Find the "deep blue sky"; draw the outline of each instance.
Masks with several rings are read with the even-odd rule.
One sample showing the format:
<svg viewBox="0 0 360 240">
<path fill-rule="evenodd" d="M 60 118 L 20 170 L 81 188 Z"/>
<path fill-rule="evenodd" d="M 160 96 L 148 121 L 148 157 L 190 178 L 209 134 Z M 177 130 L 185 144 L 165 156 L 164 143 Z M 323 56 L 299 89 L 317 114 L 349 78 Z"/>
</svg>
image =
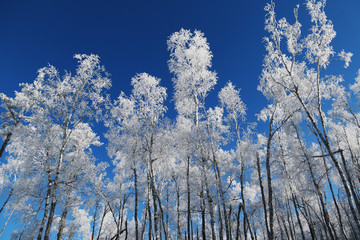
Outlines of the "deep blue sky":
<svg viewBox="0 0 360 240">
<path fill-rule="evenodd" d="M 129 85 L 131 77 L 140 72 L 146 72 L 162 79 L 162 85 L 167 86 L 170 97 L 172 85 L 167 66 L 168 54 L 166 43 L 168 36 L 181 28 L 204 31 L 214 55 L 212 68 L 218 73 L 219 79 L 218 84 L 210 99 L 216 102 L 216 93 L 229 79 L 242 89 L 242 97 L 249 109 L 248 114 L 251 120 L 267 102 L 256 89 L 265 52 L 262 40 L 266 34 L 264 30 L 264 7 L 267 1 L 263 0 L 245 1 L 241 0 L 215 1 L 210 0 L 188 1 L 159 0 L 151 1 L 136 0 L 118 1 L 61 0 L 54 1 L 36 0 L 32 1 L 24 0 L 13 1 L 7 0 L 0 0 L 0 55 L 1 91 L 11 95 L 14 90 L 21 90 L 17 85 L 21 82 L 32 82 L 36 76 L 36 70 L 50 63 L 61 70 L 65 69 L 73 70 L 77 63 L 71 57 L 77 53 L 93 53 L 99 55 L 108 72 L 112 75 L 113 86 L 110 92 L 113 99 L 122 91 L 129 93 Z M 360 7 L 360 1 L 354 0 L 343 1 L 329 0 L 327 6 L 328 17 L 333 21 L 338 35 L 334 42 L 336 50 L 344 49 L 354 53 L 353 62 L 347 71 L 351 82 L 360 64 L 360 25 L 360 18 L 358 14 Z M 278 17 L 286 17 L 292 22 L 292 11 L 296 4 L 300 4 L 300 21 L 306 23 L 309 19 L 302 1 L 298 0 L 275 0 Z M 308 26 L 304 25 L 303 31 L 307 32 Z M 169 105 L 170 114 L 173 106 Z"/>
</svg>

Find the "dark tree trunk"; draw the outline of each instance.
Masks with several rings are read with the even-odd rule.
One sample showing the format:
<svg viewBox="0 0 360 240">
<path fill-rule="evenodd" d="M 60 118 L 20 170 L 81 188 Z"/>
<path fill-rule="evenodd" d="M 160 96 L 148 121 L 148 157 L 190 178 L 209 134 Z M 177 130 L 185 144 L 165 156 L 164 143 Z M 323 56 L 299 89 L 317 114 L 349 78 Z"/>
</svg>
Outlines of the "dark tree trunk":
<svg viewBox="0 0 360 240">
<path fill-rule="evenodd" d="M 266 160 L 266 166 L 267 178 L 268 198 L 269 218 L 269 219 L 268 239 L 271 240 L 275 239 L 274 238 L 273 227 L 274 214 L 273 207 L 273 202 L 272 197 L 273 199 L 272 181 L 271 170 L 270 159 L 270 155 L 271 137 L 269 133 L 268 143 L 267 141 Z M 271 126 L 270 128 L 270 134 L 271 132 Z"/>
<path fill-rule="evenodd" d="M 2 206 L 0 210 L 0 214 L 1 213 L 7 204 L 11 197 L 13 193 L 13 189 L 11 189 L 11 190 L 8 195 L 8 196 Z"/>
<path fill-rule="evenodd" d="M 261 192 L 264 213 L 264 217 L 265 223 L 267 234 L 269 234 L 269 229 L 267 217 L 267 208 L 265 196 L 264 187 L 262 182 L 261 169 L 260 163 L 260 159 L 257 153 L 257 170 L 259 179 L 259 183 Z"/>
<path fill-rule="evenodd" d="M 71 198 L 67 196 L 64 209 L 63 213 L 62 213 L 59 225 L 59 229 L 57 235 L 57 240 L 61 240 L 62 239 L 63 231 L 65 227 L 65 224 L 68 213 L 69 207 L 69 203 L 70 205 L 69 198 Z"/>
<path fill-rule="evenodd" d="M 12 134 L 11 132 L 7 134 L 5 139 L 0 149 L 0 157 L 2 157 L 2 155 L 7 145 L 11 139 Z"/>
<path fill-rule="evenodd" d="M 190 182 L 190 157 L 188 157 L 187 160 L 186 176 L 187 188 L 187 230 L 189 234 L 191 231 L 191 199 Z M 188 236 L 188 240 L 192 240 L 190 238 L 190 233 Z"/>
<path fill-rule="evenodd" d="M 38 235 L 37 240 L 41 240 L 46 221 L 48 216 L 49 208 L 49 204 L 51 192 L 51 177 L 49 173 L 48 174 L 48 181 L 47 192 L 45 200 L 44 212 L 43 216 L 39 230 L 39 231 Z"/>
<path fill-rule="evenodd" d="M 292 196 L 293 204 L 294 206 L 297 219 L 301 232 L 302 239 L 304 240 L 306 239 L 305 236 L 303 228 L 301 221 L 300 216 L 298 209 L 298 204 L 297 199 L 294 195 L 293 193 Z"/>
<path fill-rule="evenodd" d="M 176 183 L 176 189 L 177 193 L 176 191 L 177 197 L 177 239 L 181 239 L 181 234 L 180 217 L 180 191 Z"/>
<path fill-rule="evenodd" d="M 135 199 L 134 213 L 135 223 L 135 239 L 138 240 L 139 240 L 138 231 L 139 233 L 138 226 L 138 195 L 137 178 L 137 173 L 136 168 L 133 169 L 134 175 L 134 183 Z"/>
<path fill-rule="evenodd" d="M 103 224 L 105 217 L 108 212 L 107 207 L 104 207 L 104 213 L 103 213 L 100 225 L 97 236 L 97 240 L 99 240 L 101 235 L 101 232 Z"/>
<path fill-rule="evenodd" d="M 238 211 L 237 215 L 237 219 L 236 234 L 236 238 L 234 239 L 239 240 L 240 238 L 240 218 L 242 206 L 242 203 L 239 203 Z"/>
<path fill-rule="evenodd" d="M 201 193 L 200 191 L 201 208 L 202 225 L 202 239 L 205 240 L 206 240 L 206 223 L 205 206 L 205 202 L 203 185 L 202 183 Z M 190 240 L 190 237 L 189 238 Z"/>
</svg>

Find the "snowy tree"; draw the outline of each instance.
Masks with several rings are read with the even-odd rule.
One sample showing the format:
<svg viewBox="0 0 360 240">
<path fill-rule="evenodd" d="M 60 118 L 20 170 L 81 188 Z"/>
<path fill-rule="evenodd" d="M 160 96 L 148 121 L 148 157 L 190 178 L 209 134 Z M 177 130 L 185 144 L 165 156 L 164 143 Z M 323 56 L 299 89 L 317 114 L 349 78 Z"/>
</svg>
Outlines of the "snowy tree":
<svg viewBox="0 0 360 240">
<path fill-rule="evenodd" d="M 145 222 L 149 220 L 149 235 L 153 231 L 152 226 L 154 227 L 154 237 L 158 240 L 159 234 L 160 220 L 164 221 L 163 216 L 164 212 L 160 197 L 160 189 L 158 189 L 158 179 L 156 166 L 163 161 L 166 153 L 166 133 L 161 125 L 166 108 L 164 104 L 167 95 L 164 87 L 159 86 L 160 79 L 156 78 L 145 73 L 134 76 L 131 82 L 133 89 L 130 97 L 126 97 L 123 92 L 110 108 L 110 115 L 108 123 L 110 130 L 107 135 L 110 142 L 109 153 L 115 160 L 116 168 L 120 171 L 124 171 L 121 169 L 129 169 L 133 174 L 126 176 L 133 179 L 133 187 L 135 192 L 134 201 L 135 239 L 141 238 L 138 219 L 138 210 L 139 192 L 142 192 L 141 196 L 146 206 L 144 210 L 146 218 L 141 220 L 145 229 Z M 151 205 L 154 217 L 152 218 L 150 214 L 150 209 Z M 141 180 L 139 185 L 138 174 L 141 174 Z M 166 228 L 163 226 L 165 237 L 167 233 Z M 145 183 L 148 188 L 143 188 Z M 115 174 L 121 174 L 119 171 Z"/>
<path fill-rule="evenodd" d="M 259 88 L 271 102 L 271 106 L 277 110 L 270 111 L 275 118 L 270 118 L 270 123 L 279 116 L 288 122 L 289 120 L 298 125 L 304 120 L 309 130 L 317 140 L 320 152 L 319 158 L 331 158 L 331 163 L 337 171 L 336 175 L 340 178 L 339 187 L 345 191 L 350 212 L 353 218 L 354 227 L 359 231 L 359 221 L 358 217 L 359 211 L 358 198 L 352 185 L 352 180 L 346 173 L 347 166 L 344 161 L 343 150 L 333 144 L 334 136 L 330 133 L 331 127 L 331 116 L 325 110 L 334 99 L 336 103 L 345 96 L 343 87 L 340 83 L 344 80 L 339 76 L 323 76 L 324 71 L 333 60 L 344 60 L 346 68 L 349 64 L 352 54 L 342 51 L 336 55 L 331 43 L 336 34 L 331 21 L 327 19 L 324 9 L 326 4 L 325 0 L 320 1 L 310 0 L 305 3 L 311 18 L 312 27 L 309 34 L 305 37 L 301 37 L 301 25 L 298 20 L 298 6 L 295 10 L 295 23 L 290 25 L 285 18 L 277 20 L 275 14 L 274 3 L 268 4 L 265 9 L 267 13 L 265 24 L 265 28 L 269 33 L 269 37 L 265 38 L 267 54 L 264 61 L 264 66 Z M 329 223 L 325 229 L 326 236 L 332 239 L 336 238 L 336 232 Z M 268 233 L 270 240 L 275 236 L 271 224 L 273 224 L 272 211 L 269 205 L 270 215 Z M 330 219 L 323 206 L 323 216 L 327 223 Z M 270 192 L 268 205 L 273 204 L 270 200 L 271 194 Z M 268 182 L 272 178 L 268 174 Z M 328 181 L 330 186 L 334 182 Z"/>
<path fill-rule="evenodd" d="M 58 240 L 61 238 L 70 203 L 75 199 L 71 197 L 76 184 L 84 184 L 82 179 L 88 176 L 87 170 L 94 169 L 95 161 L 91 154 L 91 146 L 100 146 L 99 139 L 93 131 L 88 123 L 101 114 L 101 107 L 107 99 L 104 90 L 109 88 L 111 84 L 104 67 L 100 65 L 99 57 L 95 55 L 74 55 L 79 63 L 75 76 L 68 72 L 61 76 L 57 69 L 50 65 L 39 70 L 37 79 L 32 83 L 23 84 L 21 92 L 16 93 L 15 101 L 26 103 L 26 111 L 24 115 L 25 122 L 19 134 L 12 140 L 8 151 L 10 155 L 8 162 L 4 164 L 4 168 L 16 168 L 15 172 L 9 171 L 7 176 L 17 190 L 18 197 L 29 196 L 35 207 L 43 210 L 35 214 L 35 217 L 43 211 L 43 216 L 38 224 L 38 240 L 44 235 L 44 239 L 49 239 L 57 209 L 60 211 L 59 204 L 63 207 L 61 220 L 58 229 Z M 35 200 L 30 196 L 37 196 Z M 29 187 L 24 190 L 24 186 Z"/>
<path fill-rule="evenodd" d="M 207 199 L 211 202 L 209 206 L 212 232 L 212 237 L 215 238 L 215 221 L 213 211 L 214 208 L 209 190 L 206 172 L 207 167 L 205 163 L 208 159 L 205 154 L 201 155 L 201 138 L 205 132 L 203 127 L 200 127 L 200 121 L 204 120 L 206 115 L 205 100 L 209 92 L 213 88 L 217 81 L 216 73 L 210 70 L 211 66 L 212 54 L 204 34 L 199 31 L 192 32 L 188 30 L 181 29 L 180 31 L 171 35 L 168 40 L 168 49 L 170 52 L 170 60 L 168 61 L 169 69 L 175 76 L 173 80 L 175 92 L 174 95 L 176 109 L 179 114 L 178 121 L 180 123 L 184 121 L 191 123 L 188 133 L 191 135 L 185 138 L 192 139 L 191 145 L 186 147 L 193 150 L 189 153 L 199 159 L 202 178 L 201 183 L 200 197 L 202 202 L 201 210 L 202 214 L 202 236 L 205 237 L 205 191 L 209 194 Z M 188 193 L 187 226 L 188 240 L 191 236 L 191 225 L 190 180 L 190 155 L 182 157 L 187 160 L 187 191 Z"/>
</svg>

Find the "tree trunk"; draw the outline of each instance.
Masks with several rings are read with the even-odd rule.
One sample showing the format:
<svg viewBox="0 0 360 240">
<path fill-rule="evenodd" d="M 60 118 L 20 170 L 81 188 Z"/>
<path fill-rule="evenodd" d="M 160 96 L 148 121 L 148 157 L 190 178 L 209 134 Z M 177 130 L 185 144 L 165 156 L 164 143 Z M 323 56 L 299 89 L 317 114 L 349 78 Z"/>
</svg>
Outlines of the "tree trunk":
<svg viewBox="0 0 360 240">
<path fill-rule="evenodd" d="M 186 176 L 187 192 L 187 230 L 189 234 L 191 231 L 191 200 L 190 183 L 190 157 L 188 157 L 187 160 Z M 190 238 L 190 233 L 188 239 L 188 240 L 192 240 Z"/>
<path fill-rule="evenodd" d="M 135 239 L 138 240 L 139 240 L 138 231 L 139 231 L 138 228 L 138 195 L 137 178 L 137 172 L 135 167 L 133 168 L 134 176 L 134 183 L 135 199 L 134 213 L 135 225 Z"/>
<path fill-rule="evenodd" d="M 99 200 L 97 200 L 95 204 L 95 208 L 93 218 L 92 231 L 91 240 L 94 240 L 95 236 L 95 229 L 97 220 L 96 217 L 97 219 L 97 214 L 98 210 Z"/>
<path fill-rule="evenodd" d="M 212 233 L 212 239 L 215 240 L 216 240 L 215 223 L 214 212 L 213 203 L 213 199 L 210 192 L 209 184 L 207 178 L 205 164 L 205 158 L 202 158 L 202 166 L 203 180 L 205 184 L 206 192 L 207 193 L 206 196 L 209 206 L 210 222 L 211 229 Z"/>
<path fill-rule="evenodd" d="M 240 238 L 240 217 L 242 205 L 242 203 L 239 203 L 237 218 L 236 232 L 236 236 L 235 240 L 239 240 Z"/>
<path fill-rule="evenodd" d="M 142 226 L 141 231 L 140 240 L 143 240 L 144 238 L 146 227 L 147 220 L 148 218 L 147 213 L 148 215 L 149 201 L 149 197 L 147 197 L 146 206 L 141 219 L 142 219 Z"/>
<path fill-rule="evenodd" d="M 4 225 L 0 233 L 0 237 L 1 236 L 7 225 L 15 209 L 12 209 L 5 223 L 4 224 Z"/>
<path fill-rule="evenodd" d="M 149 205 L 148 203 L 148 207 L 147 211 L 148 209 L 149 219 L 148 235 L 148 240 L 152 240 L 152 216 L 150 206 L 150 198 L 149 194 L 151 193 L 148 193 L 148 199 Z M 148 191 L 151 191 L 151 189 L 148 189 Z"/>
<path fill-rule="evenodd" d="M 271 169 L 270 160 L 270 156 L 271 138 L 272 140 L 271 133 L 271 125 L 269 131 L 270 131 L 268 140 L 267 144 L 266 155 L 266 166 L 267 178 L 268 198 L 269 218 L 269 219 L 268 239 L 271 240 L 273 240 L 274 239 L 273 226 L 274 213 L 273 208 L 273 203 L 272 196 L 273 198 L 272 182 Z"/>
<path fill-rule="evenodd" d="M 52 197 L 50 209 L 48 220 L 46 227 L 45 233 L 44 240 L 49 240 L 50 236 L 51 228 L 54 216 L 55 210 L 57 204 L 56 195 L 56 191 L 55 182 L 53 188 L 52 193 Z"/>
<path fill-rule="evenodd" d="M 10 194 L 9 192 L 8 196 L 2 206 L 0 210 L 0 214 L 1 213 L 7 204 L 13 193 L 13 189 L 11 189 Z"/>
<path fill-rule="evenodd" d="M 104 208 L 104 213 L 103 213 L 100 225 L 97 236 L 97 240 L 98 240 L 100 239 L 101 233 L 102 228 L 105 217 L 108 212 L 106 205 Z"/>
<path fill-rule="evenodd" d="M 219 196 L 220 196 L 219 213 L 219 219 L 220 217 L 221 218 L 221 212 L 220 210 L 222 206 L 224 219 L 226 236 L 227 239 L 231 239 L 230 234 L 230 228 L 229 223 L 230 225 L 229 219 L 226 208 L 226 204 L 223 190 L 222 186 L 220 170 L 218 166 L 217 161 L 215 155 L 214 151 L 213 154 L 213 158 L 214 166 L 216 174 L 217 183 Z M 222 220 L 220 219 L 219 221 L 221 223 L 219 223 L 222 230 Z M 220 240 L 222 240 L 222 231 L 220 231 Z"/>
<path fill-rule="evenodd" d="M 58 188 L 58 184 L 61 168 L 62 170 L 63 155 L 65 150 L 66 140 L 66 131 L 64 131 L 63 138 L 63 144 L 61 149 L 60 150 L 59 158 L 56 170 L 55 178 L 53 182 L 52 183 L 52 193 L 51 202 L 50 211 L 46 228 L 45 233 L 44 240 L 49 240 L 50 236 L 51 229 L 55 212 L 56 204 L 57 206 L 57 201 L 56 197 Z"/>
<path fill-rule="evenodd" d="M 7 134 L 5 139 L 0 149 L 0 157 L 2 157 L 2 155 L 7 145 L 10 141 L 12 134 L 11 132 Z"/>
<path fill-rule="evenodd" d="M 262 182 L 261 169 L 260 163 L 260 159 L 258 155 L 258 153 L 256 156 L 257 160 L 256 165 L 257 163 L 257 170 L 259 179 L 259 183 L 261 192 L 264 213 L 264 217 L 266 229 L 268 236 L 269 234 L 269 229 L 267 217 L 267 208 L 265 196 L 264 187 Z"/>
<path fill-rule="evenodd" d="M 180 217 L 180 191 L 176 183 L 176 189 L 177 193 L 176 191 L 177 197 L 177 239 L 181 239 L 181 234 Z"/>
<path fill-rule="evenodd" d="M 353 182 L 350 175 L 345 159 L 344 155 L 343 154 L 343 150 L 341 149 L 339 150 L 342 161 L 344 167 L 345 175 L 346 176 L 350 186 L 349 187 L 352 194 L 353 199 L 355 203 L 357 210 L 357 212 L 360 216 L 360 204 L 359 200 L 355 191 L 355 186 L 354 188 Z"/>
<path fill-rule="evenodd" d="M 62 214 L 61 217 L 59 224 L 59 229 L 57 235 L 57 240 L 61 240 L 62 238 L 63 233 L 66 223 L 66 219 L 68 214 L 70 203 L 70 198 L 69 194 L 71 193 L 68 193 L 66 197 L 66 199 L 64 209 Z"/>
<path fill-rule="evenodd" d="M 305 236 L 303 228 L 300 217 L 298 210 L 298 205 L 297 200 L 293 193 L 292 194 L 292 198 L 295 211 L 297 219 L 301 232 L 302 239 L 304 240 L 306 239 Z"/>
<path fill-rule="evenodd" d="M 201 206 L 202 228 L 202 239 L 205 240 L 206 240 L 206 223 L 205 206 L 204 189 L 203 183 L 201 183 L 200 202 Z M 187 238 L 190 239 L 190 237 Z"/>
<path fill-rule="evenodd" d="M 348 202 L 350 207 L 351 213 L 353 217 L 354 222 L 357 228 L 357 231 L 360 231 L 360 222 L 357 216 L 357 214 L 354 206 L 353 203 L 351 190 L 350 190 L 343 171 L 340 166 L 339 162 L 336 158 L 334 154 L 334 152 L 331 148 L 330 145 L 326 131 L 323 116 L 322 117 L 321 105 L 319 101 L 319 108 L 318 110 L 320 118 L 320 123 L 322 127 L 323 131 L 323 132 L 320 130 L 316 122 L 303 101 L 297 92 L 295 92 L 295 96 L 296 96 L 303 107 L 304 110 L 311 124 L 313 133 L 315 134 L 317 138 L 320 138 L 321 142 L 325 146 L 326 150 L 328 153 L 338 172 L 346 193 Z"/>
<path fill-rule="evenodd" d="M 42 239 L 42 235 L 45 225 L 48 216 L 49 208 L 49 204 L 51 192 L 51 187 L 52 189 L 51 182 L 51 177 L 49 172 L 48 174 L 48 181 L 47 192 L 45 200 L 44 213 L 39 230 L 39 231 L 38 235 L 37 240 L 41 240 Z"/>
<path fill-rule="evenodd" d="M 250 222 L 247 214 L 245 201 L 244 190 L 244 166 L 243 163 L 241 167 L 240 182 L 240 187 L 242 203 L 243 213 L 243 218 L 244 230 L 245 240 L 247 239 L 247 229 L 249 229 L 250 235 L 252 240 L 254 240 L 254 234 L 253 236 L 252 226 Z"/>
</svg>

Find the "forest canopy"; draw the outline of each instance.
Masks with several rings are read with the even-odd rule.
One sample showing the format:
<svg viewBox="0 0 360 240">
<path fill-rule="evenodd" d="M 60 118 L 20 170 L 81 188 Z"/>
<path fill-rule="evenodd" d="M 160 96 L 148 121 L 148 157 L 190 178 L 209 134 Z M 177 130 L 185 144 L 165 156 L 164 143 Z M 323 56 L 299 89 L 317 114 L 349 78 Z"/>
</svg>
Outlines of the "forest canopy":
<svg viewBox="0 0 360 240">
<path fill-rule="evenodd" d="M 277 17 L 273 1 L 265 6 L 265 50 L 258 90 L 267 98 L 267 104 L 257 115 L 257 121 L 248 122 L 246 101 L 241 98 L 240 86 L 230 81 L 221 88 L 217 88 L 217 82 L 222 80 L 212 66 L 213 54 L 205 34 L 201 31 L 181 29 L 168 37 L 167 42 L 169 71 L 172 75 L 173 93 L 170 97 L 160 79 L 147 73 L 135 74 L 131 81 L 131 93 L 122 92 L 115 98 L 107 93 L 111 86 L 111 77 L 96 54 L 74 54 L 77 66 L 74 72 L 58 70 L 55 66 L 49 65 L 38 70 L 36 80 L 22 84 L 13 98 L 0 93 L 2 111 L 0 133 L 3 140 L 0 151 L 0 216 L 0 236 L 15 220 L 21 228 L 12 228 L 12 239 L 187 239 L 270 239 L 360 239 L 360 115 L 359 108 L 360 72 L 350 86 L 345 86 L 341 71 L 335 74 L 328 71 L 330 65 L 340 60 L 346 69 L 351 62 L 352 53 L 333 47 L 332 42 L 336 35 L 333 24 L 325 12 L 326 0 L 307 0 L 305 6 L 295 6 L 293 21 Z M 297 11 L 302 7 L 306 8 L 312 28 L 303 30 Z M 217 89 L 217 105 L 208 105 L 209 93 Z M 108 154 L 97 159 L 92 151 L 100 145 Z M 169 97 L 174 103 L 175 118 L 168 117 Z M 265 125 L 265 130 L 259 129 L 258 124 Z M 103 135 L 107 141 L 100 141 Z"/>
</svg>

